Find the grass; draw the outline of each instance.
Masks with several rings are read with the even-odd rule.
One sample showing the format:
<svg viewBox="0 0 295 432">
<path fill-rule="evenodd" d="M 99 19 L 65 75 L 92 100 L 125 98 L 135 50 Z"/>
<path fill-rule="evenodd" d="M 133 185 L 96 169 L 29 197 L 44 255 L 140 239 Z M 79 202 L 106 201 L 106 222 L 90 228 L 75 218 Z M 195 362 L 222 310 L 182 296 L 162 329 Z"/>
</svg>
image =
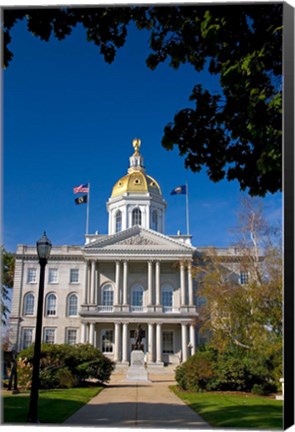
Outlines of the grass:
<svg viewBox="0 0 295 432">
<path fill-rule="evenodd" d="M 40 423 L 50 423 L 61 424 L 70 416 L 101 391 L 103 387 L 85 387 L 81 388 L 62 389 L 48 390 L 39 390 L 38 411 L 38 416 Z M 28 414 L 29 400 L 29 392 L 21 393 L 17 395 L 13 395 L 9 391 L 2 391 L 2 397 L 3 423 L 26 423 L 26 419 Z"/>
<path fill-rule="evenodd" d="M 239 394 L 211 392 L 199 393 L 180 390 L 177 386 L 171 386 L 171 388 L 177 396 L 183 400 L 186 404 L 201 416 L 204 420 L 208 422 L 210 426 L 225 428 L 240 428 L 247 429 L 251 428 L 260 429 L 283 429 L 283 406 L 282 401 L 272 399 L 267 397 L 257 396 L 250 394 Z"/>
</svg>

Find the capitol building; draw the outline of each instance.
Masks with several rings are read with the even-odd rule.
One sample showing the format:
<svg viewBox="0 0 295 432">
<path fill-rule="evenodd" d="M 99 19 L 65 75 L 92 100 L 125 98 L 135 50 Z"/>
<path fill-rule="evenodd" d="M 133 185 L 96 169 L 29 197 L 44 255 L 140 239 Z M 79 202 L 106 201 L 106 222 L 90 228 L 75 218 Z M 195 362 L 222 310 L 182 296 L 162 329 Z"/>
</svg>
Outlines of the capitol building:
<svg viewBox="0 0 295 432">
<path fill-rule="evenodd" d="M 127 173 L 115 183 L 107 203 L 108 217 L 108 234 L 87 234 L 84 246 L 54 246 L 46 267 L 43 318 L 42 340 L 46 343 L 68 344 L 87 343 L 92 344 L 113 360 L 118 367 L 130 364 L 130 356 L 135 344 L 135 332 L 140 324 L 142 331 L 141 348 L 145 355 L 145 361 L 149 367 L 179 364 L 195 353 L 198 343 L 197 324 L 197 283 L 193 277 L 193 260 L 197 250 L 191 243 L 191 235 L 165 235 L 165 219 L 166 203 L 157 181 L 145 172 L 143 157 L 140 152 L 140 140 L 135 139 Z M 18 351 L 34 343 L 40 268 L 35 246 L 18 245 L 16 253 L 14 288 L 10 321 L 11 341 Z"/>
</svg>

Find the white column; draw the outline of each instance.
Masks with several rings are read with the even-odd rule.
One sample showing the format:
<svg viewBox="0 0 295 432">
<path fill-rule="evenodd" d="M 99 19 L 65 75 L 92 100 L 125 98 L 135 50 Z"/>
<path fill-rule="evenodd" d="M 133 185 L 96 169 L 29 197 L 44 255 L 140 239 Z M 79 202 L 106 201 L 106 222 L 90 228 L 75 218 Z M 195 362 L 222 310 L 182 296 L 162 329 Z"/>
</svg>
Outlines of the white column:
<svg viewBox="0 0 295 432">
<path fill-rule="evenodd" d="M 121 324 L 119 323 L 115 323 L 115 344 L 114 361 L 118 362 L 120 359 L 120 336 Z"/>
<path fill-rule="evenodd" d="M 188 289 L 189 305 L 192 306 L 194 305 L 193 291 L 193 287 L 192 270 L 192 266 L 190 261 L 188 264 Z"/>
<path fill-rule="evenodd" d="M 94 300 L 95 282 L 95 262 L 93 259 L 91 262 L 91 279 L 90 296 L 90 304 L 94 304 Z"/>
<path fill-rule="evenodd" d="M 181 262 L 180 265 L 180 279 L 181 297 L 181 306 L 185 305 L 185 273 L 184 262 Z"/>
<path fill-rule="evenodd" d="M 160 305 L 160 262 L 158 261 L 156 261 L 156 279 L 155 283 L 156 287 L 156 305 Z"/>
<path fill-rule="evenodd" d="M 91 302 L 90 290 L 91 286 L 91 267 L 90 262 L 88 262 L 87 279 L 87 304 L 90 304 Z"/>
<path fill-rule="evenodd" d="M 188 344 L 187 335 L 187 324 L 182 323 L 181 326 L 182 345 L 182 362 L 185 362 L 187 359 Z"/>
<path fill-rule="evenodd" d="M 95 262 L 95 275 L 94 288 L 93 299 L 93 303 L 97 305 L 98 303 L 99 305 L 100 299 L 98 297 L 98 290 L 99 272 L 99 266 L 98 262 Z"/>
<path fill-rule="evenodd" d="M 120 261 L 116 261 L 116 274 L 115 278 L 116 282 L 115 300 L 115 305 L 119 305 L 120 301 Z"/>
<path fill-rule="evenodd" d="M 148 326 L 148 345 L 149 359 L 148 359 L 150 362 L 154 362 L 154 325 L 153 323 L 149 323 Z"/>
<path fill-rule="evenodd" d="M 156 330 L 156 361 L 157 363 L 161 363 L 162 361 L 162 325 L 161 323 L 157 323 Z"/>
<path fill-rule="evenodd" d="M 81 343 L 85 343 L 86 341 L 86 323 L 81 323 Z"/>
<path fill-rule="evenodd" d="M 148 261 L 148 305 L 152 305 L 153 303 L 152 285 L 152 275 L 153 265 L 152 261 Z"/>
<path fill-rule="evenodd" d="M 88 263 L 86 260 L 85 265 L 85 274 L 84 281 L 83 298 L 83 303 L 86 304 L 87 304 L 87 296 L 88 286 L 87 288 L 88 282 Z"/>
<path fill-rule="evenodd" d="M 128 262 L 126 261 L 124 261 L 123 266 L 123 304 L 126 305 L 127 305 L 127 295 L 128 277 Z"/>
<path fill-rule="evenodd" d="M 89 343 L 93 345 L 94 345 L 94 331 L 95 323 L 90 323 L 89 334 Z"/>
<path fill-rule="evenodd" d="M 191 324 L 190 325 L 190 341 L 189 341 L 191 345 L 191 355 L 194 355 L 196 351 L 196 341 L 195 343 L 196 338 L 195 325 Z"/>
<path fill-rule="evenodd" d="M 128 323 L 123 323 L 122 347 L 122 361 L 124 362 L 128 362 Z"/>
</svg>

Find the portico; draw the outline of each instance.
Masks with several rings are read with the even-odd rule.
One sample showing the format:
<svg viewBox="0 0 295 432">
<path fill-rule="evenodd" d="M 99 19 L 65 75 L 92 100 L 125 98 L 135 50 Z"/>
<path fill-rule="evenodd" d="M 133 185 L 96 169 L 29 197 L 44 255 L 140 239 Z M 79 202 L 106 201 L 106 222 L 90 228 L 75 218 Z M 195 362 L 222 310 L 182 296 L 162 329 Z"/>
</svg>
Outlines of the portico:
<svg viewBox="0 0 295 432">
<path fill-rule="evenodd" d="M 143 349 L 145 356 L 148 365 L 154 365 L 163 366 L 163 364 L 173 363 L 177 364 L 182 361 L 186 361 L 189 356 L 194 354 L 196 349 L 195 338 L 196 340 L 195 327 L 188 318 L 186 321 L 177 319 L 163 320 L 154 319 L 154 320 L 144 318 L 143 320 L 132 319 L 132 322 L 128 317 L 112 322 L 103 321 L 99 320 L 95 322 L 88 320 L 81 323 L 85 330 L 81 333 L 83 338 L 82 343 L 90 342 L 103 351 L 117 363 L 129 364 L 130 356 L 134 342 L 134 332 L 138 324 L 141 324 L 144 334 L 142 341 Z M 109 346 L 110 351 L 104 351 L 103 340 L 104 331 L 107 327 L 114 336 L 113 342 Z"/>
<path fill-rule="evenodd" d="M 141 324 L 144 331 L 143 345 L 147 363 L 161 365 L 168 363 L 178 363 L 194 353 L 196 349 L 195 319 L 197 314 L 194 302 L 192 267 L 192 258 L 194 249 L 181 238 L 175 239 L 139 226 L 134 226 L 126 230 L 107 237 L 93 236 L 84 248 L 85 267 L 87 276 L 85 283 L 83 298 L 87 301 L 82 304 L 79 312 L 82 320 L 81 342 L 93 343 L 116 362 L 125 364 L 129 362 L 133 340 L 132 333 L 138 324 Z M 106 333 L 110 340 L 108 345 L 104 344 Z"/>
</svg>

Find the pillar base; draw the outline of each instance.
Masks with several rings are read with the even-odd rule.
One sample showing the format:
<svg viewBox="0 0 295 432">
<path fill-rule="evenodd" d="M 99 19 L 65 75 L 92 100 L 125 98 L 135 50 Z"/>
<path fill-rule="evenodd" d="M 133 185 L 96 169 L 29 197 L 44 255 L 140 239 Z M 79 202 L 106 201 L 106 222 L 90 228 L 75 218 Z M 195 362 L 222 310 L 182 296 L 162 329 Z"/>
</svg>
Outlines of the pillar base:
<svg viewBox="0 0 295 432">
<path fill-rule="evenodd" d="M 127 368 L 128 366 L 129 368 L 129 363 L 128 361 L 124 362 L 126 361 L 118 361 L 115 366 L 115 370 L 119 370 L 123 369 L 123 370 Z"/>
<path fill-rule="evenodd" d="M 163 309 L 161 305 L 155 305 L 154 309 L 155 307 L 155 312 L 162 312 Z"/>
<path fill-rule="evenodd" d="M 164 362 L 148 362 L 147 365 L 148 368 L 152 369 L 163 368 L 164 366 Z"/>
<path fill-rule="evenodd" d="M 124 303 L 121 307 L 122 312 L 129 312 L 129 305 L 125 304 Z"/>
<path fill-rule="evenodd" d="M 180 311 L 181 313 L 185 313 L 189 312 L 189 306 L 185 305 L 180 305 Z"/>
</svg>

